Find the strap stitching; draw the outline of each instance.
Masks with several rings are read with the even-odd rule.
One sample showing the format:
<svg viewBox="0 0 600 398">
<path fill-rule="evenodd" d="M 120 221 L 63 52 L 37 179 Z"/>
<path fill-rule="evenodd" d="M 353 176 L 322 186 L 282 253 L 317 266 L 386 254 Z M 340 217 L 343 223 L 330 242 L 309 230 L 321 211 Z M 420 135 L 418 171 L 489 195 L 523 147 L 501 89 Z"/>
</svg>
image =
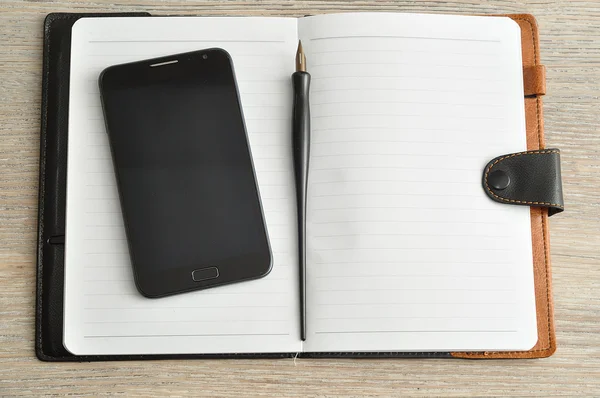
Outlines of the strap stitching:
<svg viewBox="0 0 600 398">
<path fill-rule="evenodd" d="M 559 154 L 557 153 L 561 153 L 557 150 L 538 150 L 534 151 L 530 151 L 515 153 L 510 155 L 504 156 L 495 160 L 492 164 L 487 167 L 484 180 L 486 189 L 494 198 L 507 202 L 514 203 L 523 204 L 544 205 L 556 207 L 563 208 L 563 205 L 546 202 L 530 201 L 523 201 L 511 199 L 499 196 L 492 191 L 488 184 L 488 176 L 491 170 L 495 165 L 504 160 L 509 158 L 527 155 Z"/>
</svg>

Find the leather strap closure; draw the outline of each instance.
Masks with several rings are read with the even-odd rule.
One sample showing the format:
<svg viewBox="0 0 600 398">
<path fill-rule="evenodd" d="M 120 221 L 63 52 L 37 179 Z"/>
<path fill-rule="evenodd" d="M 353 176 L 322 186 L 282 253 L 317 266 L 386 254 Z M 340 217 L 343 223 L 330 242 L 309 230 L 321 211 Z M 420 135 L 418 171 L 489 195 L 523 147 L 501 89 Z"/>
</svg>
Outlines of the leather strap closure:
<svg viewBox="0 0 600 398">
<path fill-rule="evenodd" d="M 483 187 L 487 195 L 493 200 L 500 203 L 548 208 L 548 214 L 552 215 L 564 211 L 560 161 L 560 151 L 556 149 L 543 149 L 509 154 L 497 157 L 491 160 L 484 169 L 483 178 Z"/>
<path fill-rule="evenodd" d="M 530 66 L 523 67 L 524 88 L 524 92 L 525 96 L 545 95 L 546 91 L 546 71 L 544 65 L 534 65 Z"/>
</svg>

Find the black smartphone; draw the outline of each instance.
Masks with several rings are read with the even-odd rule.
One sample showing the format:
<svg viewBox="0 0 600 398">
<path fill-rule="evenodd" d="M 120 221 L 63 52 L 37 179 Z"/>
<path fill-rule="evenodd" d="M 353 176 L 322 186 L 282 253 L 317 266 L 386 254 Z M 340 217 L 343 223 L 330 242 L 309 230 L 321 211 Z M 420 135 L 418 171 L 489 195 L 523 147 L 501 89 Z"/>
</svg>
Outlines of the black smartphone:
<svg viewBox="0 0 600 398">
<path fill-rule="evenodd" d="M 102 72 L 99 79 L 101 99 L 112 154 L 131 260 L 137 288 L 142 295 L 153 298 L 263 277 L 271 271 L 272 257 L 232 62 L 228 52 L 214 48 L 109 67 Z"/>
</svg>

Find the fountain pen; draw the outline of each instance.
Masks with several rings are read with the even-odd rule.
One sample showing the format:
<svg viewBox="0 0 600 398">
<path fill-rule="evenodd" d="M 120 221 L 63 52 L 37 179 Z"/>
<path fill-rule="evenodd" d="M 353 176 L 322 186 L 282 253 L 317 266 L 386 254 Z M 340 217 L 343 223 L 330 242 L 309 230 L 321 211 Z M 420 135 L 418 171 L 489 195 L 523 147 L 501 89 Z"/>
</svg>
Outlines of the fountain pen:
<svg viewBox="0 0 600 398">
<path fill-rule="evenodd" d="M 296 72 L 292 74 L 292 80 L 294 96 L 293 103 L 292 130 L 292 137 L 294 170 L 296 189 L 298 224 L 299 275 L 300 291 L 300 320 L 301 340 L 306 341 L 306 212 L 307 190 L 310 144 L 310 121 L 309 92 L 311 76 L 306 70 L 306 59 L 300 40 L 299 42 L 296 57 Z"/>
</svg>

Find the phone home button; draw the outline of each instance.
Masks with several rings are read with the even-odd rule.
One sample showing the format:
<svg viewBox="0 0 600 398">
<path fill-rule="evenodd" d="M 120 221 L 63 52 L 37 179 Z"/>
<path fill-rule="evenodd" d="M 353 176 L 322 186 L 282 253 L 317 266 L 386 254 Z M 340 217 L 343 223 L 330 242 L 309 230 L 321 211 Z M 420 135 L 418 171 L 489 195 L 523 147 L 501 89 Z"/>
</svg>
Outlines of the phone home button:
<svg viewBox="0 0 600 398">
<path fill-rule="evenodd" d="M 219 272 L 217 267 L 206 267 L 208 268 L 203 268 L 192 271 L 191 275 L 193 281 L 198 282 L 217 278 L 219 276 Z"/>
</svg>

